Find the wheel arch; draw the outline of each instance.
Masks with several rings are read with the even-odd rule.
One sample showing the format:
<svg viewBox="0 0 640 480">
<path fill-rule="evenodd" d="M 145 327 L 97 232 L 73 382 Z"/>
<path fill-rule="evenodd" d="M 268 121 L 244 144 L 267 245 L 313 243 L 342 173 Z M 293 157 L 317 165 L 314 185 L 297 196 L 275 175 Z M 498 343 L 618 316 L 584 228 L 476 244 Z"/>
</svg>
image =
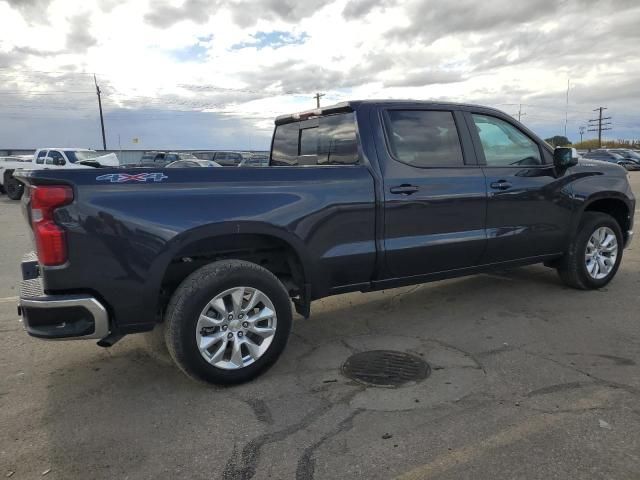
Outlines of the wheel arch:
<svg viewBox="0 0 640 480">
<path fill-rule="evenodd" d="M 6 184 L 7 179 L 12 178 L 13 176 L 14 170 L 12 169 L 8 169 L 4 171 L 3 176 L 3 184 Z"/>
<path fill-rule="evenodd" d="M 228 224 L 208 225 L 184 232 L 172 239 L 159 264 L 153 278 L 158 278 L 159 312 L 162 312 L 172 294 L 180 283 L 195 270 L 209 263 L 224 259 L 236 259 L 249 261 L 267 269 L 280 279 L 292 297 L 308 298 L 309 293 L 310 275 L 309 260 L 303 242 L 287 232 L 278 228 L 258 222 L 234 222 Z"/>
<path fill-rule="evenodd" d="M 627 241 L 629 233 L 631 229 L 632 215 L 632 209 L 628 202 L 627 198 L 619 192 L 608 192 L 590 197 L 584 204 L 579 216 L 580 219 L 585 212 L 599 212 L 607 214 L 613 217 L 620 227 L 625 242 Z"/>
</svg>

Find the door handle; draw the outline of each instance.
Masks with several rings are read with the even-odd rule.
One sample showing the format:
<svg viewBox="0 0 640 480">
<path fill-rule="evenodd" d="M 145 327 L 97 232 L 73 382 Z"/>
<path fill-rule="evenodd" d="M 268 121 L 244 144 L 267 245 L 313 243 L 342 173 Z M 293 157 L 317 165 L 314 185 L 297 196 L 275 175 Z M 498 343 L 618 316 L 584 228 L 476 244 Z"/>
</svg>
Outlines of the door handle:
<svg viewBox="0 0 640 480">
<path fill-rule="evenodd" d="M 505 190 L 510 188 L 512 187 L 511 183 L 508 182 L 504 180 L 499 180 L 499 181 L 491 183 L 490 186 L 493 189 L 501 190 Z"/>
<path fill-rule="evenodd" d="M 418 191 L 419 187 L 414 185 L 406 184 L 401 184 L 403 185 L 392 187 L 390 188 L 390 192 L 394 194 L 398 194 L 409 195 L 414 193 Z"/>
</svg>

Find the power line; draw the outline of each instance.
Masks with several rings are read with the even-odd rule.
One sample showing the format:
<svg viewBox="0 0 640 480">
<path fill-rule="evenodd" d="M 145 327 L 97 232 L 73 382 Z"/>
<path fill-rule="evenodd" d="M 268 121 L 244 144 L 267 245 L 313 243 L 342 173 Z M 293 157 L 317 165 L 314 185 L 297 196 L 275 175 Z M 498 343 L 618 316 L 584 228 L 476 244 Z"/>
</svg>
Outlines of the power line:
<svg viewBox="0 0 640 480">
<path fill-rule="evenodd" d="M 0 95 L 26 95 L 30 96 L 35 95 L 56 95 L 79 94 L 93 94 L 93 91 L 49 91 L 45 92 L 39 91 L 32 91 L 27 90 L 23 91 L 19 91 L 11 92 L 0 91 Z"/>
<path fill-rule="evenodd" d="M 603 117 L 603 111 L 608 108 L 600 106 L 592 111 L 599 112 L 598 118 L 588 120 L 590 129 L 588 131 L 598 132 L 598 147 L 601 148 L 602 146 L 602 131 L 611 130 L 612 123 L 606 121 L 612 118 L 611 116 L 607 117 Z"/>
</svg>

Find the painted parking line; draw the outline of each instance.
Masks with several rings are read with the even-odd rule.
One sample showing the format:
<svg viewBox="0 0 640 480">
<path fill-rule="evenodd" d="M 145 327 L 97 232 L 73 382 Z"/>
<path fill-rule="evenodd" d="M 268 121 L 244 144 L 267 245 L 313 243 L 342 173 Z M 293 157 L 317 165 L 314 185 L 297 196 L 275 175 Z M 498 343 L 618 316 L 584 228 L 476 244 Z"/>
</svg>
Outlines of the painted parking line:
<svg viewBox="0 0 640 480">
<path fill-rule="evenodd" d="M 430 462 L 412 469 L 395 478 L 395 480 L 423 480 L 432 478 L 451 470 L 485 457 L 490 451 L 502 448 L 527 439 L 534 435 L 547 432 L 553 429 L 561 428 L 561 421 L 570 416 L 566 413 L 547 414 L 547 413 L 527 418 L 520 423 L 506 428 L 488 437 L 449 452 L 437 457 Z M 608 390 L 598 390 L 589 396 L 578 399 L 574 404 L 576 411 L 601 407 L 610 401 L 612 392 Z"/>
<path fill-rule="evenodd" d="M 395 480 L 422 480 L 431 478 L 452 469 L 472 462 L 483 456 L 490 450 L 508 446 L 540 432 L 545 431 L 557 423 L 561 415 L 541 415 L 526 420 L 521 424 L 505 429 L 490 437 L 485 439 L 478 443 L 467 446 L 436 458 L 429 463 L 418 467 L 399 476 Z"/>
<path fill-rule="evenodd" d="M 8 297 L 0 298 L 0 304 L 3 303 L 10 303 L 15 302 L 20 298 L 17 296 L 11 296 L 13 297 Z"/>
</svg>

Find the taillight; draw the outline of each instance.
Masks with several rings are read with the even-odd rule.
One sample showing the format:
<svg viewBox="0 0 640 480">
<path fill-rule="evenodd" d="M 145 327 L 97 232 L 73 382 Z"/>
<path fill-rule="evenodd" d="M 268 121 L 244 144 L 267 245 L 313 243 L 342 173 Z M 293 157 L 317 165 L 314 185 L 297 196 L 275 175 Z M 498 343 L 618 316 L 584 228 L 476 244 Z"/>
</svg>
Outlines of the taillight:
<svg viewBox="0 0 640 480">
<path fill-rule="evenodd" d="M 71 187 L 58 185 L 52 186 L 43 185 L 41 186 L 31 186 L 31 215 L 37 253 L 40 264 L 50 266 L 63 265 L 67 260 L 67 253 L 65 233 L 54 221 L 54 213 L 55 209 L 71 203 L 73 199 L 73 192 Z"/>
</svg>

